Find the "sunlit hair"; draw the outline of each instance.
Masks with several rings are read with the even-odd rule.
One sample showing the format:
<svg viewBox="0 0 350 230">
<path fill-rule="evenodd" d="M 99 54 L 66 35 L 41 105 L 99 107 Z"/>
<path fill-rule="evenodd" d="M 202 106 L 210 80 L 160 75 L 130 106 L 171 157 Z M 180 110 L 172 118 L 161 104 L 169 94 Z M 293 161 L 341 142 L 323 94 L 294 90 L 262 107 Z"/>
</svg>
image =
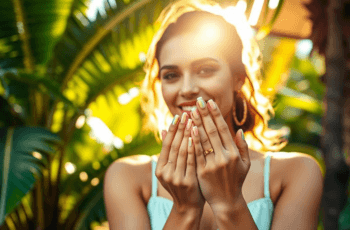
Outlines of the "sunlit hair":
<svg viewBox="0 0 350 230">
<path fill-rule="evenodd" d="M 147 58 L 144 67 L 146 74 L 141 86 L 141 107 L 144 114 L 142 132 L 154 131 L 157 142 L 161 143 L 161 130 L 167 130 L 173 118 L 173 116 L 166 104 L 162 95 L 160 78 L 158 78 L 159 70 L 159 64 L 157 58 L 157 46 L 167 28 L 171 23 L 175 23 L 179 17 L 188 12 L 197 11 L 203 11 L 218 15 L 223 17 L 227 23 L 234 26 L 243 45 L 242 54 L 242 62 L 244 66 L 246 76 L 244 84 L 241 89 L 242 94 L 246 100 L 248 110 L 246 122 L 241 126 L 237 126 L 234 122 L 234 130 L 243 129 L 249 148 L 258 151 L 278 151 L 287 145 L 287 140 L 283 139 L 284 132 L 282 130 L 276 130 L 268 128 L 268 121 L 275 116 L 271 101 L 267 96 L 263 95 L 260 88 L 262 80 L 262 55 L 256 42 L 250 26 L 244 13 L 235 6 L 231 6 L 223 8 L 216 2 L 205 0 L 181 0 L 167 6 L 160 15 L 157 22 L 161 24 L 153 39 L 147 54 Z M 236 108 L 237 116 L 243 115 L 243 106 L 241 102 Z M 238 120 L 243 119 L 238 116 Z"/>
</svg>

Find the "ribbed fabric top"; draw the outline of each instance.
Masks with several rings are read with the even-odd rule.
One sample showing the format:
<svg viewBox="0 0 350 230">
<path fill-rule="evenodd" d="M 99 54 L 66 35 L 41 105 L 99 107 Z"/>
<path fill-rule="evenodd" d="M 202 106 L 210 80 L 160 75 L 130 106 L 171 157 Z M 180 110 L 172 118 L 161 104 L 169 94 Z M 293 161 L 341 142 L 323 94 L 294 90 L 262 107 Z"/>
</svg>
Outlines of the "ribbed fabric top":
<svg viewBox="0 0 350 230">
<path fill-rule="evenodd" d="M 250 202 L 248 204 L 248 208 L 259 230 L 266 230 L 270 229 L 272 219 L 273 211 L 273 205 L 272 201 L 270 197 L 269 186 L 270 162 L 271 156 L 268 151 L 265 159 L 264 170 L 264 197 Z M 147 205 L 147 210 L 150 218 L 151 228 L 153 230 L 162 230 L 170 214 L 174 202 L 169 199 L 157 196 L 157 179 L 155 175 L 156 164 L 157 164 L 156 160 L 153 155 L 152 160 L 152 195 Z"/>
</svg>

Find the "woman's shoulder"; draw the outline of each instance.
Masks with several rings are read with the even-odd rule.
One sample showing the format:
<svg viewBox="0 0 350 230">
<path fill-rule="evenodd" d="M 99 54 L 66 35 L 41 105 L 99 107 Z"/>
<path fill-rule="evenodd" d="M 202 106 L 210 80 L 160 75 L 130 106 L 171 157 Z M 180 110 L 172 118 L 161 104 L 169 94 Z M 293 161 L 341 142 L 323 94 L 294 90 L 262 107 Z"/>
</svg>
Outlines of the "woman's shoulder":
<svg viewBox="0 0 350 230">
<path fill-rule="evenodd" d="M 147 155 L 134 155 L 132 156 L 128 156 L 120 158 L 114 161 L 108 168 L 106 174 L 108 172 L 113 175 L 115 175 L 114 171 L 115 172 L 121 172 L 119 171 L 125 172 L 122 176 L 129 177 L 131 178 L 125 178 L 131 181 L 140 189 L 142 188 L 145 176 L 150 173 L 151 173 L 151 157 Z"/>
<path fill-rule="evenodd" d="M 321 173 L 321 168 L 319 164 L 315 158 L 307 154 L 298 152 L 270 152 L 271 158 L 271 162 L 273 162 L 274 171 L 278 174 L 283 175 L 282 184 L 287 185 L 291 181 L 297 176 L 299 176 L 310 173 Z"/>
</svg>

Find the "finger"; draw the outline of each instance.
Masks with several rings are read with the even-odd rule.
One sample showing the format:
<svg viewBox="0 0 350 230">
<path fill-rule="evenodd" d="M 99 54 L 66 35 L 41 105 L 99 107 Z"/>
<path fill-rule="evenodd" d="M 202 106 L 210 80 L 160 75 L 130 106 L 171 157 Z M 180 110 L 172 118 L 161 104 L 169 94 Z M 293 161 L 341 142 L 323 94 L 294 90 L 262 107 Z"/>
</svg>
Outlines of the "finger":
<svg viewBox="0 0 350 230">
<path fill-rule="evenodd" d="M 194 150 L 196 161 L 196 165 L 200 171 L 206 166 L 207 159 L 206 158 L 203 153 L 203 150 L 202 145 L 200 141 L 200 137 L 198 132 L 198 128 L 195 126 L 193 126 L 192 130 L 191 135 L 193 142 Z"/>
<path fill-rule="evenodd" d="M 244 138 L 244 134 L 242 129 L 239 129 L 236 135 L 235 140 L 236 144 L 240 154 L 242 160 L 246 165 L 250 165 L 250 161 L 249 152 L 248 146 Z"/>
<path fill-rule="evenodd" d="M 194 126 L 196 126 L 198 130 L 199 136 L 200 137 L 198 137 L 202 147 L 204 150 L 208 150 L 213 147 L 211 143 L 203 125 L 202 124 L 202 120 L 201 120 L 199 112 L 197 108 L 195 109 L 193 109 L 191 113 L 191 116 L 193 120 Z M 207 156 L 210 157 L 205 159 L 207 160 L 214 160 L 215 156 L 214 158 L 214 154 L 212 154 L 213 156 Z"/>
<path fill-rule="evenodd" d="M 188 144 L 188 152 L 187 163 L 186 172 L 186 176 L 192 177 L 196 176 L 196 159 L 194 151 L 195 151 L 194 145 L 192 137 L 189 137 Z"/>
<path fill-rule="evenodd" d="M 170 162 L 170 166 L 174 171 L 176 168 L 177 160 L 180 149 L 181 144 L 183 139 L 184 131 L 186 123 L 187 117 L 188 117 L 187 113 L 184 112 L 181 117 L 181 119 L 178 126 L 177 131 L 175 135 L 174 139 L 171 145 L 169 156 L 169 161 L 173 162 L 171 164 Z"/>
<path fill-rule="evenodd" d="M 166 136 L 167 132 L 166 130 L 162 130 L 162 134 L 161 132 L 162 136 L 162 137 L 163 142 Z"/>
<path fill-rule="evenodd" d="M 157 168 L 160 167 L 164 167 L 167 163 L 169 159 L 169 155 L 171 147 L 171 145 L 175 136 L 177 129 L 179 117 L 180 116 L 176 114 L 174 117 L 172 122 L 170 126 L 167 134 L 164 140 L 163 140 L 161 152 L 158 159 Z"/>
<path fill-rule="evenodd" d="M 221 113 L 221 112 L 216 103 L 211 99 L 210 99 L 207 104 L 208 107 L 213 120 L 214 121 L 219 133 L 220 137 L 220 138 L 225 149 L 226 149 L 233 152 L 234 148 L 233 146 L 235 145 L 233 141 L 232 136 L 229 130 L 229 128 Z"/>
<path fill-rule="evenodd" d="M 187 160 L 188 154 L 188 139 L 190 136 L 192 122 L 190 118 L 189 120 L 188 118 L 183 138 L 178 155 L 177 162 L 176 166 L 175 173 L 180 175 L 181 177 L 185 177 L 186 171 Z"/>
<path fill-rule="evenodd" d="M 219 131 L 210 114 L 210 112 L 205 101 L 204 101 L 202 97 L 198 97 L 200 98 L 197 98 L 197 105 L 200 115 L 201 115 L 202 125 L 204 128 L 213 147 L 215 154 L 210 154 L 213 155 L 217 159 L 224 157 L 222 154 L 222 149 L 224 148 L 220 138 Z"/>
</svg>

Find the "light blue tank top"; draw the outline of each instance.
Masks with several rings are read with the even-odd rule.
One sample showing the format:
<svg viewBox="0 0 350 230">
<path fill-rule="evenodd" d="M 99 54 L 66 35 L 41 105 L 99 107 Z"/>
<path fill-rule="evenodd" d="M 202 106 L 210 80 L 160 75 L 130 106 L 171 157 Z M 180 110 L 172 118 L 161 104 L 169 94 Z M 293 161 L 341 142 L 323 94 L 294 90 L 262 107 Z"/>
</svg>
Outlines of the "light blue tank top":
<svg viewBox="0 0 350 230">
<path fill-rule="evenodd" d="M 269 188 L 270 161 L 271 156 L 268 151 L 265 161 L 264 170 L 264 198 L 261 198 L 248 203 L 248 207 L 253 218 L 255 223 L 259 230 L 266 230 L 270 229 L 272 219 L 273 211 L 273 203 L 270 197 Z M 152 195 L 147 205 L 147 210 L 150 218 L 151 230 L 162 230 L 170 214 L 174 202 L 166 198 L 160 197 L 157 196 L 157 179 L 155 175 L 156 163 L 157 165 L 156 159 L 152 159 Z"/>
</svg>

